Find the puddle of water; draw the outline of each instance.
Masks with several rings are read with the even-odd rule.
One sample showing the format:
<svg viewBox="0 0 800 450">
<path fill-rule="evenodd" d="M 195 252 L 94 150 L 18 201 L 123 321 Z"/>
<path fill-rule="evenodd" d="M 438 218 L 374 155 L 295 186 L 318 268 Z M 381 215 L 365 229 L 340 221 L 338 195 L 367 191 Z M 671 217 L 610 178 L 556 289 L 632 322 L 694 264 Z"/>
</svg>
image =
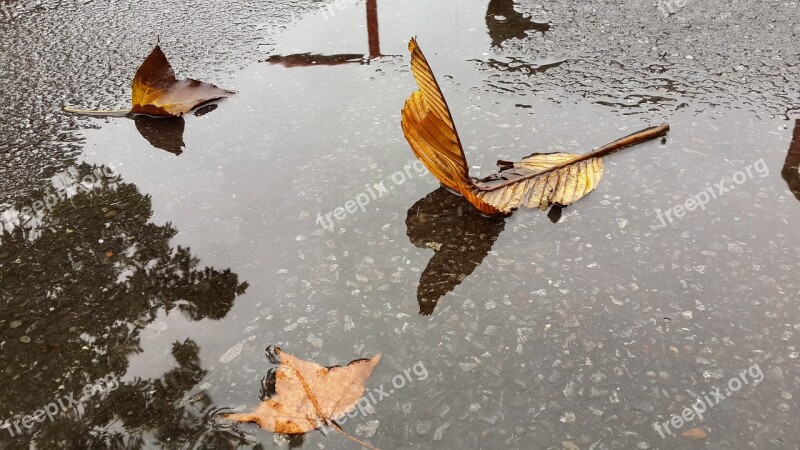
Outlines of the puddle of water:
<svg viewBox="0 0 800 450">
<path fill-rule="evenodd" d="M 141 439 L 145 447 L 177 445 L 269 444 L 281 440 L 252 426 L 241 426 L 244 435 L 208 419 L 217 408 L 250 408 L 257 403 L 261 378 L 269 367 L 263 351 L 269 343 L 322 364 L 336 364 L 383 351 L 384 357 L 367 385 L 378 385 L 419 363 L 426 371 L 344 428 L 380 448 L 533 448 L 546 447 L 645 448 L 665 446 L 653 426 L 691 403 L 693 397 L 758 362 L 765 371 L 764 383 L 744 388 L 699 422 L 719 448 L 790 441 L 795 420 L 798 314 L 793 301 L 800 289 L 794 276 L 800 207 L 781 176 L 793 132 L 784 120 L 757 121 L 748 111 L 729 109 L 698 114 L 654 106 L 651 114 L 625 115 L 606 105 L 566 95 L 561 103 L 515 86 L 500 90 L 502 78 L 473 61 L 495 58 L 502 40 L 523 37 L 511 24 L 530 26 L 529 34 L 547 31 L 508 9 L 508 2 L 462 1 L 417 2 L 408 0 L 378 4 L 379 29 L 363 3 L 305 17 L 277 39 L 274 63 L 256 63 L 219 84 L 240 92 L 209 113 L 164 125 L 113 119 L 85 133 L 84 164 L 116 167 L 123 184 L 77 200 L 59 224 L 48 223 L 39 240 L 7 251 L 7 255 L 34 255 L 27 277 L 9 278 L 16 287 L 31 282 L 30 299 L 67 267 L 44 265 L 53 242 L 77 255 L 76 242 L 97 250 L 103 272 L 73 276 L 52 296 L 75 302 L 60 315 L 79 325 L 94 319 L 108 328 L 86 330 L 104 343 L 36 356 L 50 366 L 70 364 L 70 370 L 119 374 L 123 385 L 79 423 L 104 427 L 90 439 Z M 482 218 L 413 167 L 414 159 L 399 127 L 399 110 L 415 86 L 407 67 L 406 45 L 410 31 L 418 36 L 450 102 L 474 176 L 491 174 L 496 159 L 513 159 L 538 151 L 584 152 L 643 127 L 668 121 L 673 128 L 666 143 L 652 142 L 607 157 L 603 181 L 595 192 L 565 210 L 555 225 L 540 211 L 522 211 L 505 220 Z M 721 181 L 730 189 L 680 219 L 673 208 Z M 23 415 L 56 395 L 23 396 L 18 388 L 8 398 Z M 304 437 L 304 447 L 351 448 L 343 438 L 312 433 Z M 74 421 L 37 424 L 45 433 L 63 433 Z M 104 229 L 124 221 L 133 225 L 101 243 Z M 337 220 L 334 211 L 365 197 L 367 203 Z M 55 340 L 39 324 L 26 335 L 44 335 L 43 349 Z M 132 273 L 116 298 L 114 281 L 126 270 Z M 130 256 L 112 266 L 103 259 L 127 252 Z M 731 425 L 745 422 L 763 431 L 755 434 Z M 57 327 L 71 343 L 79 330 Z M 672 211 L 673 223 L 660 223 L 659 212 Z M 69 433 L 73 439 L 91 434 L 86 427 Z M 72 390 L 83 378 L 66 375 Z M 114 413 L 119 419 L 109 428 L 104 420 Z M 25 317 L 21 329 L 41 318 Z"/>
</svg>

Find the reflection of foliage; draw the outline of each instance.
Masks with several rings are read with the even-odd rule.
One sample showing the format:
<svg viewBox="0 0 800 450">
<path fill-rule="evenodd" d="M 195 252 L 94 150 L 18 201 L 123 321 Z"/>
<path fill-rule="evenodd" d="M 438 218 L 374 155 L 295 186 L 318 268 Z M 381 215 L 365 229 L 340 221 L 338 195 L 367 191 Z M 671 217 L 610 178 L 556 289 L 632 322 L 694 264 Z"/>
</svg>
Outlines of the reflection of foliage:
<svg viewBox="0 0 800 450">
<path fill-rule="evenodd" d="M 185 121 L 183 117 L 167 117 L 167 118 L 138 115 L 134 117 L 136 127 L 139 132 L 153 147 L 161 149 L 179 156 L 183 151 L 185 144 L 183 140 L 183 136 L 185 127 Z"/>
<path fill-rule="evenodd" d="M 505 220 L 501 218 L 485 217 L 462 197 L 453 194 L 441 187 L 416 203 L 408 210 L 406 222 L 408 235 L 412 243 L 419 248 L 431 248 L 435 252 L 421 276 L 417 294 L 421 314 L 428 315 L 432 313 L 441 297 L 454 289 L 481 264 L 505 226 Z"/>
<path fill-rule="evenodd" d="M 140 352 L 139 333 L 141 328 L 154 320 L 159 310 L 184 312 L 191 320 L 220 319 L 226 315 L 237 296 L 243 294 L 247 286 L 228 270 L 198 269 L 199 262 L 186 247 L 170 248 L 169 241 L 177 232 L 168 224 L 160 226 L 147 222 L 152 214 L 149 197 L 141 195 L 133 185 L 121 183 L 112 188 L 103 186 L 61 202 L 41 221 L 39 238 L 30 241 L 19 228 L 4 237 L 0 249 L 0 300 L 4 313 L 0 319 L 0 371 L 3 375 L 4 389 L 0 391 L 0 418 L 16 418 L 31 413 L 62 395 L 79 392 L 85 384 L 112 372 L 121 377 L 127 370 L 129 357 Z M 84 448 L 115 443 L 114 447 L 137 448 L 142 442 L 133 435 L 122 438 L 118 433 L 120 425 L 147 426 L 142 432 L 169 426 L 168 421 L 180 421 L 185 428 L 193 421 L 189 414 L 174 403 L 204 375 L 197 360 L 197 347 L 184 344 L 175 346 L 174 353 L 181 367 L 167 374 L 163 380 L 121 386 L 106 399 L 99 397 L 88 400 L 86 417 L 78 421 L 62 418 L 35 424 L 31 436 L 40 448 Z M 138 392 L 130 398 L 148 399 L 142 404 L 134 403 L 121 394 L 132 390 Z M 116 416 L 124 421 L 114 425 L 115 433 L 103 430 Z M 78 169 L 82 177 L 93 169 L 83 164 Z M 159 385 L 143 392 L 138 386 L 144 383 Z M 9 436 L 5 430 L 0 430 L 0 447 Z M 140 425 L 130 415 L 151 421 Z"/>
<path fill-rule="evenodd" d="M 800 165 L 800 119 L 796 119 L 792 139 L 782 171 L 782 176 L 787 183 L 791 192 L 793 193 L 798 200 L 800 200 L 800 172 L 798 168 Z"/>
<path fill-rule="evenodd" d="M 550 29 L 549 23 L 538 23 L 518 12 L 514 8 L 514 0 L 491 0 L 488 7 L 486 15 L 486 21 L 490 36 L 492 40 L 492 46 L 499 47 L 507 40 L 513 38 L 522 39 L 527 36 L 526 30 L 534 30 L 544 33 Z"/>
<path fill-rule="evenodd" d="M 202 419 L 211 405 L 210 398 L 204 394 L 196 395 L 192 401 L 184 401 L 183 397 L 202 379 L 206 372 L 200 367 L 199 348 L 191 339 L 181 343 L 173 344 L 172 354 L 179 366 L 157 380 L 134 380 L 109 393 L 97 409 L 87 409 L 86 416 L 79 422 L 61 420 L 58 426 L 43 427 L 44 431 L 36 436 L 36 443 L 44 448 L 112 448 L 129 449 L 147 447 L 147 443 L 138 432 L 146 432 L 155 437 L 161 448 L 183 448 L 190 446 L 197 448 L 219 448 L 232 447 L 234 442 L 242 442 L 239 435 L 210 427 Z M 127 433 L 123 434 L 109 427 L 101 428 L 92 425 L 113 423 L 115 419 L 124 424 Z"/>
</svg>

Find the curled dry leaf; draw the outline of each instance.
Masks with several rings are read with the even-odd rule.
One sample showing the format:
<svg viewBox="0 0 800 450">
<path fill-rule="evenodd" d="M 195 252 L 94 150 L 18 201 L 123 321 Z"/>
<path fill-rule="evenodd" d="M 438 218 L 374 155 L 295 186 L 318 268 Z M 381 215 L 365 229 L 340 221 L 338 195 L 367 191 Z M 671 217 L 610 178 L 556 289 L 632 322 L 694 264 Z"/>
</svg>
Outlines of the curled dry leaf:
<svg viewBox="0 0 800 450">
<path fill-rule="evenodd" d="M 275 359 L 280 365 L 267 376 L 274 381 L 274 391 L 251 413 L 224 415 L 228 419 L 240 422 L 255 422 L 265 430 L 285 434 L 300 434 L 326 426 L 334 429 L 363 445 L 369 446 L 344 432 L 335 422 L 356 407 L 357 402 L 364 392 L 365 383 L 380 360 L 381 353 L 369 359 L 360 359 L 352 361 L 346 366 L 323 367 L 313 362 L 303 360 L 276 347 L 274 351 Z"/>
<path fill-rule="evenodd" d="M 168 60 L 158 44 L 138 69 L 132 81 L 132 108 L 128 110 L 82 110 L 64 107 L 64 111 L 81 114 L 100 116 L 138 114 L 160 117 L 171 117 L 180 116 L 198 107 L 218 99 L 233 96 L 235 92 L 219 88 L 213 84 L 192 79 L 178 80 Z"/>
<path fill-rule="evenodd" d="M 666 135 L 670 127 L 666 124 L 642 130 L 608 144 L 590 153 L 581 155 L 566 153 L 533 154 L 519 162 L 498 161 L 501 172 L 483 179 L 470 178 L 465 155 L 449 108 L 431 68 L 416 41 L 412 39 L 409 44 L 411 55 L 411 69 L 419 87 L 406 102 L 402 111 L 401 124 L 406 138 L 416 156 L 445 187 L 462 195 L 481 212 L 488 215 L 505 215 L 520 207 L 538 208 L 543 210 L 552 205 L 565 206 L 575 202 L 595 189 L 602 176 L 603 167 L 600 158 L 617 150 Z"/>
</svg>

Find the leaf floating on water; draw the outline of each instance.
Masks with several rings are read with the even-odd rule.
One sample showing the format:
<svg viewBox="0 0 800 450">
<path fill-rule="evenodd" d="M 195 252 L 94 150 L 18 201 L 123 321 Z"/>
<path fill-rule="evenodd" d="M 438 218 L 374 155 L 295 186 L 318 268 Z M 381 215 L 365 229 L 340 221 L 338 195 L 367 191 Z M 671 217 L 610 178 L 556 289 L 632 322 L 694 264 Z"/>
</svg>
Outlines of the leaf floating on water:
<svg viewBox="0 0 800 450">
<path fill-rule="evenodd" d="M 177 79 L 171 66 L 159 45 L 156 46 L 137 71 L 132 83 L 132 113 L 156 116 L 179 116 L 209 102 L 222 98 L 232 96 L 235 92 L 222 89 L 212 84 L 192 79 L 181 80 Z"/>
<path fill-rule="evenodd" d="M 401 124 L 406 138 L 416 156 L 445 187 L 462 195 L 476 208 L 486 215 L 506 215 L 521 207 L 545 209 L 552 205 L 565 206 L 575 202 L 596 188 L 602 176 L 603 168 L 600 158 L 620 149 L 666 135 L 669 129 L 667 124 L 642 130 L 608 144 L 590 153 L 581 155 L 568 153 L 536 153 L 518 162 L 499 161 L 501 172 L 480 180 L 470 178 L 465 155 L 451 113 L 430 66 L 414 38 L 408 43 L 411 54 L 411 69 L 419 87 L 406 102 L 402 111 Z"/>
<path fill-rule="evenodd" d="M 65 112 L 97 116 L 123 116 L 129 114 L 140 114 L 159 117 L 171 117 L 180 116 L 200 106 L 219 99 L 232 96 L 235 92 L 219 88 L 213 84 L 192 79 L 181 80 L 177 79 L 171 66 L 158 43 L 138 69 L 132 81 L 132 108 L 128 110 L 82 110 L 65 107 Z"/>
<path fill-rule="evenodd" d="M 370 359 L 360 359 L 352 361 L 346 366 L 323 367 L 313 362 L 303 360 L 276 347 L 273 351 L 279 366 L 271 371 L 264 384 L 269 386 L 266 399 L 251 413 L 224 415 L 227 419 L 239 422 L 255 422 L 264 430 L 285 434 L 300 434 L 326 426 L 332 428 L 359 443 L 368 447 L 372 447 L 345 433 L 335 421 L 355 408 L 357 402 L 364 392 L 366 381 L 382 357 L 380 353 Z"/>
<path fill-rule="evenodd" d="M 509 163 L 507 168 L 503 168 L 499 173 L 475 182 L 479 191 L 478 196 L 486 202 L 507 213 L 520 207 L 547 209 L 550 205 L 568 206 L 589 193 L 598 185 L 603 173 L 603 165 L 601 159 L 596 157 L 575 162 L 580 155 L 567 153 L 532 154 L 519 162 Z M 507 163 L 500 162 L 501 168 Z"/>
<path fill-rule="evenodd" d="M 500 211 L 476 197 L 474 193 L 464 152 L 450 110 L 427 60 L 413 38 L 408 45 L 411 55 L 411 69 L 419 87 L 406 102 L 402 112 L 401 125 L 405 136 L 416 156 L 445 187 L 459 193 L 470 201 L 474 206 L 490 215 L 500 214 Z"/>
</svg>

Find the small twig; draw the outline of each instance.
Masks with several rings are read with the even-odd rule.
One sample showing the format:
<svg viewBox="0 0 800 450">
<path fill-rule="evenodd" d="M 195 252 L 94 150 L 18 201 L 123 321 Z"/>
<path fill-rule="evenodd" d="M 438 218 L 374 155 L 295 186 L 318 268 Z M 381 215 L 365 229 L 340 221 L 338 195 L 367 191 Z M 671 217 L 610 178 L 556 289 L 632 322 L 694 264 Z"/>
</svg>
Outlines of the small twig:
<svg viewBox="0 0 800 450">
<path fill-rule="evenodd" d="M 105 110 L 87 110 L 71 108 L 67 106 L 63 107 L 63 111 L 69 113 L 89 116 L 102 117 L 125 117 L 131 113 L 131 109 Z"/>
</svg>

